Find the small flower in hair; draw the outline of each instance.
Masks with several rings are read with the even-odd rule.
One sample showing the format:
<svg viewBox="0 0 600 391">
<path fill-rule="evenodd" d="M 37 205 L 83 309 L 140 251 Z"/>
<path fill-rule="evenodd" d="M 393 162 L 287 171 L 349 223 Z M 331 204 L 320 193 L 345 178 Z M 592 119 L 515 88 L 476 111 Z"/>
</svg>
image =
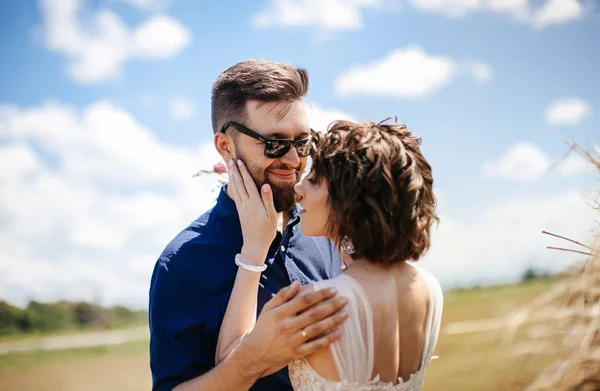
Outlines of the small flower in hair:
<svg viewBox="0 0 600 391">
<path fill-rule="evenodd" d="M 193 177 L 200 176 L 203 174 L 211 174 L 213 173 L 222 175 L 227 173 L 227 166 L 222 162 L 220 161 L 216 163 L 213 166 L 212 170 L 208 169 L 203 169 L 198 171 Z"/>
<path fill-rule="evenodd" d="M 220 176 L 217 180 L 220 185 L 219 185 L 212 190 L 213 192 L 219 189 L 223 185 L 227 184 L 226 173 L 227 175 L 227 166 L 223 162 L 219 161 L 213 165 L 213 169 L 203 169 L 198 171 L 193 177 L 199 177 L 206 174 L 217 174 Z"/>
<path fill-rule="evenodd" d="M 213 167 L 213 172 L 217 173 L 218 174 L 223 174 L 227 172 L 227 169 L 226 165 L 222 162 L 217 162 Z"/>
</svg>

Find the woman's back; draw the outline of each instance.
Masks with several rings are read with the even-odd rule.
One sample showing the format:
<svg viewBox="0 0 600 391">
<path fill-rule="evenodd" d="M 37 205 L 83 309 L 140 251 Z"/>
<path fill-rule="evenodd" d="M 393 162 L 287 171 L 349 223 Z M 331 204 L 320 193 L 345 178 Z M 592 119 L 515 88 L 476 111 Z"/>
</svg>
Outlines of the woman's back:
<svg viewBox="0 0 600 391">
<path fill-rule="evenodd" d="M 437 280 L 431 274 L 404 263 L 385 269 L 378 265 L 358 261 L 343 275 L 335 279 L 316 283 L 315 289 L 334 285 L 349 301 L 348 307 L 349 317 L 343 327 L 343 337 L 331 347 L 290 365 L 290 376 L 295 390 L 326 390 L 346 385 L 342 389 L 362 390 L 366 389 L 417 390 L 421 388 L 425 372 L 437 340 L 441 315 L 443 297 Z"/>
<path fill-rule="evenodd" d="M 425 282 L 416 269 L 407 264 L 403 263 L 387 270 L 379 269 L 377 265 L 364 271 L 349 270 L 349 275 L 359 282 L 365 293 L 371 306 L 373 317 L 374 347 L 374 358 L 373 375 L 379 374 L 382 381 L 397 382 L 398 377 L 405 379 L 419 370 L 425 338 L 429 299 L 429 291 Z"/>
</svg>

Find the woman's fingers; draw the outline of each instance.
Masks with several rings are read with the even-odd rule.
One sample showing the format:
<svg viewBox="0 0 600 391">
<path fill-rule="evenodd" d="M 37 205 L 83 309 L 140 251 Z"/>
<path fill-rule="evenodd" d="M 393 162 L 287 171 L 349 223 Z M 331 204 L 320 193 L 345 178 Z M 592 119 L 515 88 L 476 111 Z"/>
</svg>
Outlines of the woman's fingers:
<svg viewBox="0 0 600 391">
<path fill-rule="evenodd" d="M 229 163 L 230 167 L 231 166 L 229 170 L 228 171 L 228 176 L 229 178 L 227 186 L 231 191 L 231 195 L 233 199 L 236 204 L 240 202 L 240 197 L 238 192 L 237 187 L 235 184 L 235 178 L 234 169 L 231 159 Z"/>
<path fill-rule="evenodd" d="M 268 184 L 263 184 L 259 191 L 256 186 L 256 185 L 244 162 L 238 159 L 237 164 L 238 171 L 235 173 L 239 172 L 244 184 L 244 188 L 249 199 L 255 202 L 262 202 L 267 217 L 271 219 L 275 219 L 277 215 L 274 205 L 273 194 L 271 186 Z"/>
<path fill-rule="evenodd" d="M 262 199 L 266 213 L 269 218 L 273 219 L 277 217 L 277 213 L 275 209 L 272 189 L 269 184 L 265 184 L 261 187 Z"/>
<path fill-rule="evenodd" d="M 245 164 L 238 158 L 237 163 L 238 169 L 241 175 L 244 184 L 244 188 L 249 197 L 254 200 L 258 200 L 260 198 L 259 195 L 258 190 L 255 183 L 250 174 Z"/>
<path fill-rule="evenodd" d="M 239 197 L 238 196 L 238 201 L 244 202 L 248 197 L 248 196 L 244 182 L 237 165 L 234 160 L 231 160 L 230 163 L 231 172 L 231 176 L 235 183 L 235 188 Z"/>
</svg>

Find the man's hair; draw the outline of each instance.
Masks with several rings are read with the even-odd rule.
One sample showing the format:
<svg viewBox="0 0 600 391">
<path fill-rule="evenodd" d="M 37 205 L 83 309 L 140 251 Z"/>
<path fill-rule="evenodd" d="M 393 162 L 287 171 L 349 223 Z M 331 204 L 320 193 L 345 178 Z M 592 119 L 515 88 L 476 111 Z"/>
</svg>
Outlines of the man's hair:
<svg viewBox="0 0 600 391">
<path fill-rule="evenodd" d="M 263 102 L 289 102 L 290 106 L 282 112 L 282 118 L 287 113 L 292 102 L 304 98 L 308 92 L 309 84 L 308 74 L 306 70 L 293 65 L 263 60 L 245 60 L 228 68 L 221 73 L 213 84 L 211 106 L 213 133 L 217 133 L 226 121 L 245 122 L 246 116 L 245 103 L 250 100 L 257 100 Z"/>
<path fill-rule="evenodd" d="M 371 261 L 388 265 L 407 260 L 418 260 L 430 247 L 430 230 L 433 223 L 439 220 L 435 212 L 436 198 L 433 192 L 433 181 L 431 167 L 420 152 L 420 138 L 413 135 L 403 124 L 375 124 L 369 121 L 361 125 L 346 121 L 336 121 L 330 125 L 328 132 L 319 136 L 312 157 L 312 169 L 315 181 L 327 184 L 329 195 L 328 201 L 331 209 L 327 230 L 339 245 L 343 237 L 348 235 L 355 247 L 353 258 L 365 257 Z"/>
</svg>

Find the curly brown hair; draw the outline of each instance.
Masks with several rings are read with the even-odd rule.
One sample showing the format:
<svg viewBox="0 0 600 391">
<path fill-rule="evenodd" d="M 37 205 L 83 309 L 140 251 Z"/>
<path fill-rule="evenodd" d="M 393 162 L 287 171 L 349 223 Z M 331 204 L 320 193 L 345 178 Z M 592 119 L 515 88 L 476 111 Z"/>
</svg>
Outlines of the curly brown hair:
<svg viewBox="0 0 600 391">
<path fill-rule="evenodd" d="M 355 250 L 354 259 L 364 257 L 373 262 L 389 265 L 408 260 L 417 261 L 430 247 L 430 234 L 432 223 L 440 221 L 435 212 L 436 198 L 433 192 L 432 170 L 420 151 L 420 138 L 413 135 L 406 126 L 398 123 L 388 124 L 367 122 L 363 124 L 337 120 L 330 125 L 327 133 L 317 136 L 312 158 L 312 169 L 314 180 L 327 182 L 331 212 L 327 229 L 338 245 L 346 235 L 352 240 Z"/>
</svg>

